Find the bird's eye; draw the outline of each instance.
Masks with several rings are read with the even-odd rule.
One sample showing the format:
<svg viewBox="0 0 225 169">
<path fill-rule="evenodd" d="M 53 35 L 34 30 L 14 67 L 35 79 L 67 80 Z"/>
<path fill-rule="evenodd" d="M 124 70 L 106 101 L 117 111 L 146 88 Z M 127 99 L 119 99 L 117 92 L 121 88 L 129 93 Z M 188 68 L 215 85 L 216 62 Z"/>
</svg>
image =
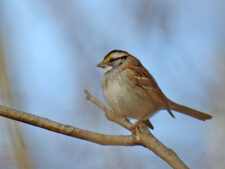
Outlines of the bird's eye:
<svg viewBox="0 0 225 169">
<path fill-rule="evenodd" d="M 112 58 L 108 61 L 113 62 L 115 60 Z"/>
<path fill-rule="evenodd" d="M 127 56 L 126 55 L 121 58 L 124 60 L 128 59 L 127 58 Z"/>
</svg>

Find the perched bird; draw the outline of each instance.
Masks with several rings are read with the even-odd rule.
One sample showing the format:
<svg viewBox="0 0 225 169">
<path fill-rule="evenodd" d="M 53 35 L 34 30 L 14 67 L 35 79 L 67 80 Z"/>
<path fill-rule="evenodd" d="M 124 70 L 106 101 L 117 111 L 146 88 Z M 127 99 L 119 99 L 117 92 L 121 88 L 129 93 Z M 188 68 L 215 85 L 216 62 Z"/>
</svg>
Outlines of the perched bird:
<svg viewBox="0 0 225 169">
<path fill-rule="evenodd" d="M 113 50 L 104 57 L 104 60 L 97 65 L 99 67 L 104 68 L 104 75 L 102 79 L 102 88 L 106 102 L 112 109 L 115 114 L 126 119 L 129 118 L 139 119 L 134 123 L 133 128 L 136 128 L 139 123 L 142 122 L 146 124 L 149 128 L 153 129 L 153 126 L 149 120 L 151 116 L 160 110 L 167 110 L 170 115 L 174 117 L 172 110 L 191 116 L 200 120 L 205 120 L 213 118 L 211 115 L 193 109 L 176 103 L 167 98 L 161 90 L 153 77 L 146 69 L 137 58 L 125 51 L 119 50 Z"/>
</svg>

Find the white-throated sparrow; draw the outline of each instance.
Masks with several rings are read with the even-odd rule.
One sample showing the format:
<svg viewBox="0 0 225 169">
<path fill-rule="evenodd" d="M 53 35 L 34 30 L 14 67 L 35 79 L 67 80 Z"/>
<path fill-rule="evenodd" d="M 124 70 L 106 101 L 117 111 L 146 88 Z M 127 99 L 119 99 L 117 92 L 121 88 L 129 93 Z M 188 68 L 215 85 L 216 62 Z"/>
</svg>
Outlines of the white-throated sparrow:
<svg viewBox="0 0 225 169">
<path fill-rule="evenodd" d="M 102 81 L 102 87 L 105 99 L 107 103 L 117 115 L 126 118 L 133 118 L 138 119 L 133 126 L 134 129 L 140 122 L 144 122 L 148 126 L 153 129 L 153 126 L 149 120 L 152 115 L 158 111 L 163 109 L 167 110 L 172 117 L 175 117 L 171 111 L 172 110 L 182 113 L 201 120 L 211 119 L 212 116 L 202 112 L 193 109 L 176 103 L 167 98 L 161 90 L 155 80 L 149 72 L 145 69 L 137 58 L 131 55 L 127 52 L 120 50 L 113 50 L 107 54 L 102 62 L 96 66 L 104 68 L 104 75 Z"/>
</svg>

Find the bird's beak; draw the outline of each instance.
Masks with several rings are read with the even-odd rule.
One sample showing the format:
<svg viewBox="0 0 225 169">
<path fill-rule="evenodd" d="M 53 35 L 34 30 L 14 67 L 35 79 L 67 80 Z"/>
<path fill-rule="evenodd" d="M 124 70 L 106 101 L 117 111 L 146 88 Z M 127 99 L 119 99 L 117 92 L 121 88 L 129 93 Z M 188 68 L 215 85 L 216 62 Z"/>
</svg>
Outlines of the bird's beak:
<svg viewBox="0 0 225 169">
<path fill-rule="evenodd" d="M 97 67 L 105 68 L 107 65 L 107 64 L 103 62 L 99 62 L 101 63 L 97 64 Z"/>
</svg>

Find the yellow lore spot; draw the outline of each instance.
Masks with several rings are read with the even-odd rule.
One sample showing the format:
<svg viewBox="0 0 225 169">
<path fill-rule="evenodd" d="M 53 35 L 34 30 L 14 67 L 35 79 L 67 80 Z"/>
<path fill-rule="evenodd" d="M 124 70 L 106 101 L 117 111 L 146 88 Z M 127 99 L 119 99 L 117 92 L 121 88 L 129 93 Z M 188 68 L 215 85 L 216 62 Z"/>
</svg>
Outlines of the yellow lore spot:
<svg viewBox="0 0 225 169">
<path fill-rule="evenodd" d="M 112 57 L 113 56 L 109 55 L 105 57 L 103 62 L 108 62 Z"/>
</svg>

